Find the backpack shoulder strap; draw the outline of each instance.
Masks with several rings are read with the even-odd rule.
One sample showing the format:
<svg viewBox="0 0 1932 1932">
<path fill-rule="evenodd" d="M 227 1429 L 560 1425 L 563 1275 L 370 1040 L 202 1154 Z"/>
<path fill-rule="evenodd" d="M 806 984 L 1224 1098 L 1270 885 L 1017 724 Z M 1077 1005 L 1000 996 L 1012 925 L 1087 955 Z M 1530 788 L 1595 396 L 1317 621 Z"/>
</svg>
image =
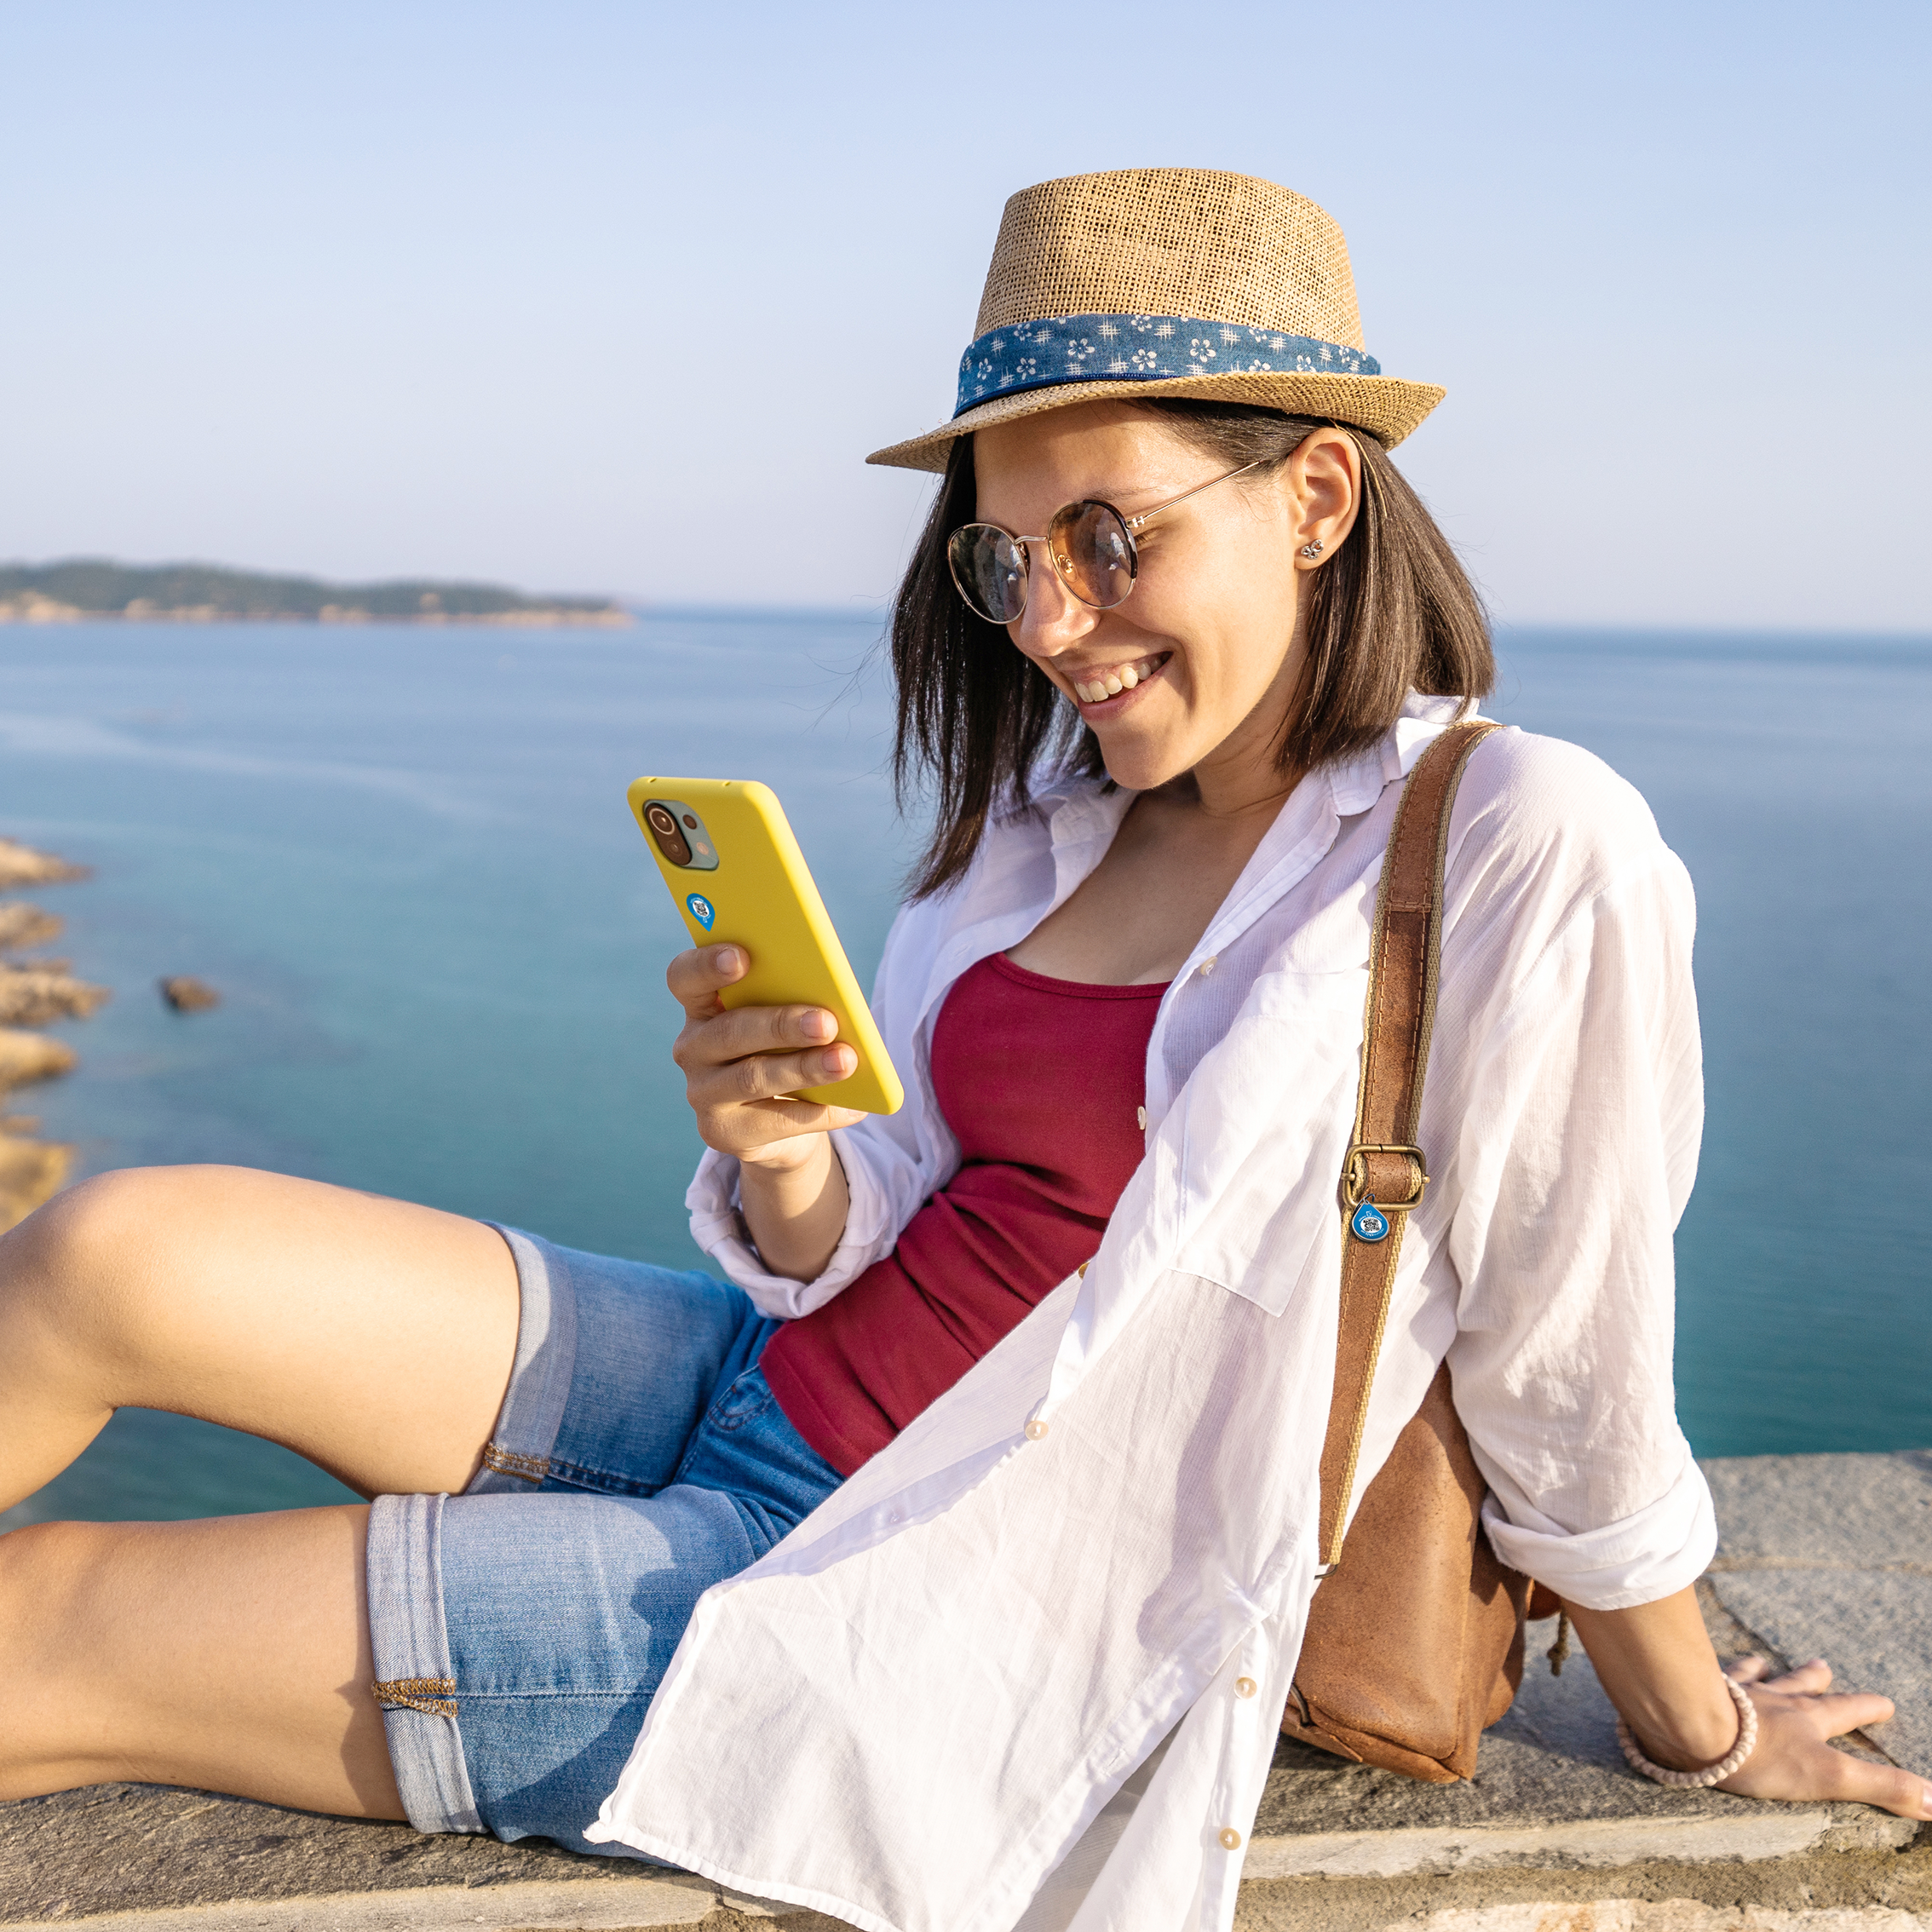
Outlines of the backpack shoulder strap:
<svg viewBox="0 0 1932 1932">
<path fill-rule="evenodd" d="M 1419 1205 L 1429 1182 L 1425 1153 L 1415 1142 L 1435 1004 L 1440 940 L 1442 877 L 1451 808 L 1467 761 L 1475 745 L 1499 726 L 1486 720 L 1448 727 L 1421 755 L 1406 782 L 1383 865 L 1372 937 L 1357 1112 L 1341 1184 L 1344 1229 L 1337 1350 L 1330 1416 L 1320 1461 L 1320 1550 L 1324 1574 L 1339 1563 L 1367 1410 L 1408 1213 Z"/>
</svg>

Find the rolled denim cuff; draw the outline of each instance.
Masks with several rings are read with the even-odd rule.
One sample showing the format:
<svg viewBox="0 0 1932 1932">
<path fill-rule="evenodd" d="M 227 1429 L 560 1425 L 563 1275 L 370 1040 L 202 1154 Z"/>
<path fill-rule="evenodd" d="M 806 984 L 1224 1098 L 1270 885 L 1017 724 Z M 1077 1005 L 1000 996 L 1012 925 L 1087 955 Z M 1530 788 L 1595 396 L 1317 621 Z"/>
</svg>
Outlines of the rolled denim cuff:
<svg viewBox="0 0 1932 1932">
<path fill-rule="evenodd" d="M 393 1774 L 410 1823 L 423 1832 L 484 1832 L 465 1762 L 458 1725 L 458 1700 L 443 1608 L 440 1541 L 444 1494 L 380 1495 L 371 1506 L 366 1561 L 369 1613 L 377 1701 L 381 1704 Z"/>
<path fill-rule="evenodd" d="M 576 1360 L 576 1299 L 564 1256 L 551 1245 L 517 1230 L 492 1222 L 509 1246 L 516 1266 L 520 1289 L 520 1314 L 515 1362 L 503 1406 L 478 1473 L 465 1494 L 528 1492 L 540 1485 L 549 1473 L 549 1460 L 569 1395 Z"/>
</svg>

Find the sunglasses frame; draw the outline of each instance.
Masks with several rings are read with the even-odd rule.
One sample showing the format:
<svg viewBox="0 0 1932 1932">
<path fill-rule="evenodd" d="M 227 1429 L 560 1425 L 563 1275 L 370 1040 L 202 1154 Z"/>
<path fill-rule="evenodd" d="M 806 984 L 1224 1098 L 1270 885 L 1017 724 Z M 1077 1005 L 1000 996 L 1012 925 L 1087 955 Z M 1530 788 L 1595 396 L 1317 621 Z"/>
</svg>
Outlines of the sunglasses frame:
<svg viewBox="0 0 1932 1932">
<path fill-rule="evenodd" d="M 956 590 L 969 609 L 985 621 L 1003 626 L 1021 620 L 1030 600 L 1032 544 L 1044 545 L 1049 566 L 1071 597 L 1091 609 L 1113 609 L 1127 601 L 1138 579 L 1138 550 L 1134 534 L 1157 515 L 1223 482 L 1262 465 L 1264 457 L 1225 473 L 1131 517 L 1105 499 L 1083 499 L 1061 506 L 1049 520 L 1046 536 L 1026 536 L 1006 530 L 1003 526 L 981 520 L 958 526 L 948 537 L 946 549 L 948 566 Z M 1082 596 L 1072 584 L 1055 548 L 1055 536 L 1067 523 L 1090 507 L 1105 510 L 1119 522 L 1126 538 L 1129 580 L 1127 589 L 1112 604 L 1097 604 Z M 955 556 L 955 545 L 969 532 L 990 529 L 1017 546 L 1022 564 L 1021 608 L 1009 618 L 993 618 L 980 608 L 962 583 Z"/>
</svg>

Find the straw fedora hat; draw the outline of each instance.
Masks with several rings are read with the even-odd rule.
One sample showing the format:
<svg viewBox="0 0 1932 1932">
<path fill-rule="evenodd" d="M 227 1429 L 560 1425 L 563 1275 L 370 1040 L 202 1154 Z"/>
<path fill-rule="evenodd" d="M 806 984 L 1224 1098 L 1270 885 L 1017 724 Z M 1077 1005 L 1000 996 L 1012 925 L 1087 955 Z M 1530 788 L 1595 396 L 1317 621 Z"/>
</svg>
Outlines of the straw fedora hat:
<svg viewBox="0 0 1932 1932">
<path fill-rule="evenodd" d="M 1385 377 L 1366 351 L 1344 237 L 1331 216 L 1308 199 L 1262 179 L 1204 169 L 1122 170 L 1053 180 L 1013 195 L 1003 211 L 972 342 L 961 359 L 957 410 L 945 426 L 872 453 L 871 463 L 943 472 L 952 444 L 963 434 L 1027 415 L 1095 400 L 1159 395 L 1247 403 L 1349 423 L 1392 447 L 1417 425 L 1446 393 L 1440 387 Z"/>
</svg>

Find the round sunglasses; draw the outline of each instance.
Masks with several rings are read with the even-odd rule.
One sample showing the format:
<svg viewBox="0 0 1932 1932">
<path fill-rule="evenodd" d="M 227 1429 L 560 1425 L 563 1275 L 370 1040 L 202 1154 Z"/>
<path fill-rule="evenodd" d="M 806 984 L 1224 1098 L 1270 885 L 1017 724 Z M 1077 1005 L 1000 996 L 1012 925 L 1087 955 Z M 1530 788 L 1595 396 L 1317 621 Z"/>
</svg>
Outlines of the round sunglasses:
<svg viewBox="0 0 1932 1932">
<path fill-rule="evenodd" d="M 988 622 L 1004 626 L 1019 619 L 1026 607 L 1032 544 L 1043 544 L 1050 564 L 1072 596 L 1090 607 L 1108 610 L 1130 596 L 1137 577 L 1138 554 L 1134 535 L 1155 515 L 1260 464 L 1258 461 L 1228 472 L 1130 518 L 1104 500 L 1091 499 L 1065 504 L 1053 515 L 1045 537 L 1017 535 L 990 522 L 971 522 L 954 530 L 947 542 L 947 560 L 955 586 L 969 607 Z"/>
</svg>

